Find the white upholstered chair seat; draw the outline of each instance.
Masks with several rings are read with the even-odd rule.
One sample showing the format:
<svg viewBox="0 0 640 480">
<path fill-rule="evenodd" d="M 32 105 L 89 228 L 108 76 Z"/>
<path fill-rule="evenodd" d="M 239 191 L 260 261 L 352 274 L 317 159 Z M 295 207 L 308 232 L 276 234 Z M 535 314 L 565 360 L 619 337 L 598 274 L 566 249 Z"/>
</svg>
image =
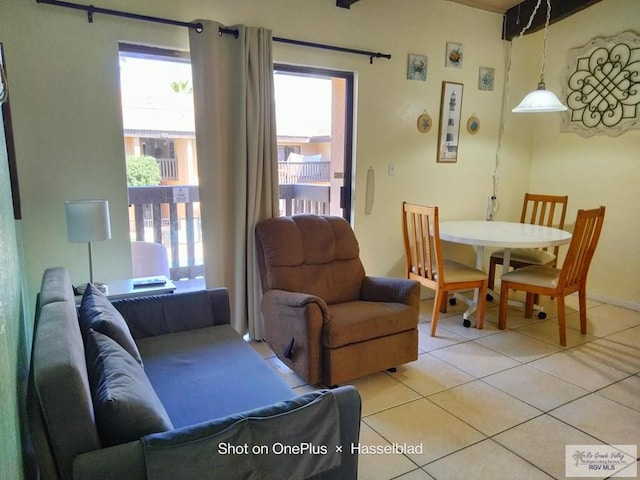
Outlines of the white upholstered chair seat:
<svg viewBox="0 0 640 480">
<path fill-rule="evenodd" d="M 444 266 L 444 280 L 448 283 L 456 283 L 466 281 L 481 281 L 486 279 L 486 274 L 483 272 L 474 268 L 452 260 L 443 260 Z"/>
<path fill-rule="evenodd" d="M 553 289 L 557 288 L 561 270 L 552 267 L 542 266 L 531 266 L 514 270 L 502 276 L 503 281 L 505 280 L 516 283 L 524 283 L 541 287 Z"/>
<path fill-rule="evenodd" d="M 511 250 L 511 262 L 521 262 L 536 265 L 547 265 L 553 263 L 557 257 L 553 253 L 535 248 L 517 248 Z M 491 258 L 497 258 L 504 259 L 504 250 L 497 250 L 491 254 Z"/>
<path fill-rule="evenodd" d="M 456 283 L 469 280 L 471 281 L 482 280 L 487 277 L 485 273 L 472 267 L 466 265 L 452 260 L 443 259 L 445 275 L 445 281 L 451 283 Z M 437 281 L 438 275 L 437 268 L 434 266 L 433 274 Z M 411 266 L 411 271 L 417 274 L 415 266 Z"/>
<path fill-rule="evenodd" d="M 529 263 L 533 265 L 549 265 L 555 261 L 556 257 L 553 253 L 535 248 L 514 248 L 511 252 L 511 262 L 518 262 Z M 497 250 L 491 254 L 491 258 L 499 258 L 504 260 L 504 250 Z"/>
</svg>

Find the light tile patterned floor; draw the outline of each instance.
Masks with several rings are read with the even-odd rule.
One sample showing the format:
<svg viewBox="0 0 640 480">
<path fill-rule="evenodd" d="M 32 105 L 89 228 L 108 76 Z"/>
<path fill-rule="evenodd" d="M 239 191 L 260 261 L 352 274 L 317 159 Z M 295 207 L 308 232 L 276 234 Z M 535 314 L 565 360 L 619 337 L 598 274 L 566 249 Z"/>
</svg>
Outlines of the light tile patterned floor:
<svg viewBox="0 0 640 480">
<path fill-rule="evenodd" d="M 430 337 L 432 301 L 422 301 L 418 360 L 398 367 L 396 373 L 384 372 L 352 381 L 361 394 L 363 403 L 361 443 L 366 445 L 423 444 L 422 454 L 360 455 L 359 460 L 359 480 L 492 479 L 565 479 L 565 444 L 640 444 L 640 312 L 588 301 L 588 335 L 580 335 L 576 298 L 568 297 L 568 348 L 559 346 L 555 302 L 543 298 L 548 317 L 544 320 L 523 318 L 522 310 L 510 307 L 507 331 L 497 330 L 497 302 L 489 303 L 483 331 L 462 327 L 462 303 L 451 308 L 440 319 L 436 338 Z M 301 393 L 317 388 L 304 382 L 284 366 L 264 344 L 253 344 L 257 350 L 291 386 Z"/>
</svg>

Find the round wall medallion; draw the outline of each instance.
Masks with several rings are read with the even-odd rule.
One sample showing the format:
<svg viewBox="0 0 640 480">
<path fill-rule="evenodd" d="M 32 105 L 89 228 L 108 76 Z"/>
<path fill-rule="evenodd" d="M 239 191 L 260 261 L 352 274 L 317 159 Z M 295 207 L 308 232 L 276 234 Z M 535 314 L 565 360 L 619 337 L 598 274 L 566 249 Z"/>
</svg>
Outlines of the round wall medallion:
<svg viewBox="0 0 640 480">
<path fill-rule="evenodd" d="M 431 129 L 432 125 L 432 120 L 430 116 L 426 113 L 422 113 L 418 118 L 417 123 L 417 127 L 418 131 L 422 133 L 426 133 Z"/>
<path fill-rule="evenodd" d="M 472 116 L 468 119 L 467 124 L 467 130 L 470 134 L 474 135 L 478 132 L 480 127 L 480 123 L 479 119 L 475 116 Z"/>
</svg>

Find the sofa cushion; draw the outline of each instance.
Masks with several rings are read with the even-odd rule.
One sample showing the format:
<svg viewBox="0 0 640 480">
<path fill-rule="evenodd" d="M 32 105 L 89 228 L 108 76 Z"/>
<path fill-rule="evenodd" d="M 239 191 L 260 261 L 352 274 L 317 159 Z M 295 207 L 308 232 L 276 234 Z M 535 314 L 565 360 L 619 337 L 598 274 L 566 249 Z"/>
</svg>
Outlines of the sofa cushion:
<svg viewBox="0 0 640 480">
<path fill-rule="evenodd" d="M 123 348 L 142 366 L 142 360 L 136 344 L 124 319 L 120 313 L 111 303 L 105 295 L 101 292 L 92 284 L 88 284 L 82 299 L 79 314 L 80 328 L 86 343 L 90 329 L 106 335 L 115 341 Z"/>
<path fill-rule="evenodd" d="M 86 347 L 87 366 L 99 434 L 104 444 L 110 446 L 137 440 L 144 435 L 171 430 L 173 426 L 163 406 L 140 365 L 116 342 L 107 336 L 91 329 L 87 336 Z"/>
<path fill-rule="evenodd" d="M 178 428 L 259 407 L 266 404 L 292 398 L 295 394 L 270 365 L 229 325 L 224 325 L 146 338 L 139 340 L 139 347 L 145 363 L 145 372 L 158 396 L 161 400 L 174 426 Z"/>
<path fill-rule="evenodd" d="M 401 303 L 385 302 L 354 301 L 329 306 L 329 319 L 323 330 L 323 343 L 325 347 L 335 348 L 380 337 L 390 335 L 417 328 L 417 317 L 415 308 Z"/>
</svg>

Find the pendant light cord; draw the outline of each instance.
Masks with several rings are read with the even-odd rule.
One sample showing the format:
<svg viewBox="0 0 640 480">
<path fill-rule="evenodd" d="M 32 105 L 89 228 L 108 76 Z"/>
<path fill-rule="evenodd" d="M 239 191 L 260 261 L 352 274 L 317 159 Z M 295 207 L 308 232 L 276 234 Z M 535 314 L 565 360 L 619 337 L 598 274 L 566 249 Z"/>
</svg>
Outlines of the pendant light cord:
<svg viewBox="0 0 640 480">
<path fill-rule="evenodd" d="M 510 92 L 510 82 L 511 60 L 512 45 L 511 42 L 504 42 L 506 63 L 505 68 L 506 72 L 505 77 L 505 86 L 502 101 L 498 135 L 498 142 L 495 159 L 495 166 L 492 179 L 493 181 L 493 196 L 496 200 L 498 198 L 499 176 L 501 164 L 501 160 L 502 148 L 505 124 L 505 119 L 507 111 L 507 102 Z M 497 213 L 498 207 L 497 204 L 494 214 Z"/>
<path fill-rule="evenodd" d="M 544 30 L 543 45 L 543 50 L 541 62 L 540 79 L 540 84 L 544 85 L 544 72 L 547 46 L 548 30 L 550 22 L 551 10 L 551 0 L 546 0 L 547 6 L 547 10 L 545 20 Z M 520 39 L 524 34 L 531 26 L 533 21 L 542 2 L 542 0 L 538 0 L 527 23 L 519 34 Z"/>
</svg>

